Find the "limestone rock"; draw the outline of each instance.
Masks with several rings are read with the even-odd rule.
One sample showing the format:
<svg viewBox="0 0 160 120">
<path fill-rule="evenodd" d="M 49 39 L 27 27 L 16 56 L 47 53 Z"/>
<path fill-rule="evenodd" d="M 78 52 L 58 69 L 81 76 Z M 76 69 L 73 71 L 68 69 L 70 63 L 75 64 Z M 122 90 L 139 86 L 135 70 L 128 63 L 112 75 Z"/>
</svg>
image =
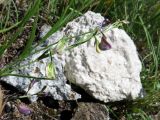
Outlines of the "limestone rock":
<svg viewBox="0 0 160 120">
<path fill-rule="evenodd" d="M 142 95 L 142 85 L 140 79 L 140 74 L 142 66 L 140 61 L 138 57 L 137 51 L 132 39 L 130 38 L 124 30 L 116 28 L 109 31 L 103 31 L 108 41 L 111 46 L 111 50 L 102 51 L 97 54 L 94 43 L 94 38 L 89 41 L 89 42 L 79 46 L 73 49 L 68 52 L 65 52 L 62 56 L 62 60 L 63 66 L 65 70 L 65 74 L 68 80 L 84 89 L 87 92 L 95 98 L 105 102 L 117 101 L 125 99 L 134 99 Z M 70 21 L 64 29 L 60 32 L 64 35 L 71 36 L 79 35 L 86 32 L 93 30 L 98 27 L 98 28 L 103 30 L 102 24 L 105 18 L 98 14 L 89 11 L 82 16 L 77 18 L 71 22 Z M 69 45 L 74 44 L 77 38 L 70 40 Z M 102 35 L 98 35 L 97 37 L 100 43 Z M 48 39 L 48 44 L 54 41 L 53 39 Z"/>
<path fill-rule="evenodd" d="M 84 44 L 75 48 L 72 50 L 70 52 L 66 58 L 65 70 L 66 76 L 70 81 L 84 89 L 91 95 L 97 99 L 98 99 L 105 102 L 115 101 L 119 101 L 125 99 L 134 99 L 140 96 L 142 91 L 142 87 L 140 79 L 141 65 L 141 63 L 138 57 L 138 56 L 135 45 L 134 44 L 130 37 L 127 35 L 125 31 L 117 28 L 116 28 L 104 33 L 107 37 L 107 41 L 109 42 L 112 47 L 110 50 L 102 51 L 99 53 L 97 53 L 94 44 L 94 40 L 93 40 L 88 44 Z M 101 36 L 97 36 L 99 40 L 101 40 Z"/>
</svg>

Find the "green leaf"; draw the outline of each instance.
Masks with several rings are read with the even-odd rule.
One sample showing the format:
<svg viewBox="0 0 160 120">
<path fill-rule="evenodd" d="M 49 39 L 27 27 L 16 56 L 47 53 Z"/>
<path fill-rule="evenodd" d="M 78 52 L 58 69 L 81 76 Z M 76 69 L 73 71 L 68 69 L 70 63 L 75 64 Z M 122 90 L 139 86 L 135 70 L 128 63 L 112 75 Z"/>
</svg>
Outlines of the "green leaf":
<svg viewBox="0 0 160 120">
<path fill-rule="evenodd" d="M 38 7 L 37 11 L 35 20 L 34 20 L 32 28 L 30 37 L 27 41 L 26 45 L 22 53 L 19 57 L 21 59 L 27 58 L 30 54 L 33 48 L 32 49 L 32 44 L 36 36 L 36 32 L 38 19 L 39 12 L 39 8 Z"/>
<path fill-rule="evenodd" d="M 48 65 L 46 67 L 46 73 L 48 78 L 56 79 L 55 78 L 55 66 L 53 62 L 52 62 L 48 63 Z"/>
</svg>

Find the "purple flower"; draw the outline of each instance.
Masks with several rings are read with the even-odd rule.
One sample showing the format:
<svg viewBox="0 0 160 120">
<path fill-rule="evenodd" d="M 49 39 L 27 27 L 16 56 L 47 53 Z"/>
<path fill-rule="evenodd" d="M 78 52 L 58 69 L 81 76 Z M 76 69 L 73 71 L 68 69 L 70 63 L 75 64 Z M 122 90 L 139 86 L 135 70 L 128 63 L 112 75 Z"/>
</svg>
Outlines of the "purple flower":
<svg viewBox="0 0 160 120">
<path fill-rule="evenodd" d="M 107 42 L 107 40 L 106 36 L 102 33 L 103 35 L 101 39 L 101 41 L 99 45 L 100 50 L 107 50 L 111 49 L 111 45 Z"/>
<path fill-rule="evenodd" d="M 26 115 L 30 115 L 32 112 L 31 108 L 30 108 L 23 104 L 21 104 L 17 107 L 20 113 Z"/>
</svg>

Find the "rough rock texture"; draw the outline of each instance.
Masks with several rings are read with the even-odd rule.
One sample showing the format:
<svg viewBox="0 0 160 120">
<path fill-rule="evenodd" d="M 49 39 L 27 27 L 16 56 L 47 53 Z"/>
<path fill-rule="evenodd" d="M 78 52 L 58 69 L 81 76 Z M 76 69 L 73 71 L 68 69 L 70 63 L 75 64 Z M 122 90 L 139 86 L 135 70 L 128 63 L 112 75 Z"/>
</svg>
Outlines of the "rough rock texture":
<svg viewBox="0 0 160 120">
<path fill-rule="evenodd" d="M 141 65 L 135 46 L 131 38 L 127 35 L 125 31 L 117 28 L 115 28 L 109 31 L 103 31 L 107 38 L 107 41 L 111 44 L 112 48 L 110 50 L 102 51 L 99 53 L 97 53 L 94 44 L 94 38 L 89 42 L 75 48 L 68 53 L 65 54 L 65 65 L 64 65 L 66 76 L 68 80 L 84 89 L 91 95 L 97 99 L 106 102 L 123 100 L 124 99 L 134 99 L 142 95 L 142 87 L 140 79 Z M 74 21 L 68 24 L 71 28 L 66 32 L 69 34 L 73 34 L 78 35 L 85 32 L 89 31 L 91 28 L 90 23 L 96 23 L 97 23 L 97 26 L 102 24 L 103 18 L 98 16 L 99 19 L 94 20 L 94 18 L 85 20 L 83 17 L 79 19 L 81 20 Z M 100 42 L 102 35 L 98 35 L 97 37 Z M 95 22 L 91 22 L 89 20 L 94 21 Z"/>
<path fill-rule="evenodd" d="M 106 107 L 104 107 L 106 106 L 98 103 L 78 103 L 78 109 L 77 109 L 75 114 L 71 120 L 107 120 L 111 119 L 109 118 L 109 114 Z"/>
<path fill-rule="evenodd" d="M 30 98 L 33 102 L 34 101 L 38 98 L 33 94 L 36 94 L 42 91 L 45 95 L 52 96 L 54 99 L 59 100 L 72 100 L 80 98 L 80 95 L 79 95 L 72 91 L 70 85 L 66 84 L 66 78 L 64 75 L 61 63 L 57 57 L 58 56 L 54 56 L 53 60 L 55 65 L 56 65 L 56 78 L 53 80 L 45 80 L 41 79 L 41 80 L 30 78 L 30 79 L 28 78 L 12 76 L 11 76 L 0 78 L 4 81 L 16 87 L 21 90 L 25 91 L 29 95 L 31 95 Z M 50 62 L 50 58 L 49 57 L 40 60 L 24 67 L 25 68 L 18 69 L 18 70 L 13 72 L 13 74 L 27 75 L 37 77 L 42 77 L 42 78 L 47 76 L 46 73 L 47 75 L 46 67 L 49 62 Z M 19 67 L 23 65 L 29 64 L 29 62 L 33 61 L 33 59 L 38 55 L 33 55 L 25 61 L 23 62 L 18 66 L 16 67 Z M 31 81 L 34 80 L 34 82 Z M 41 90 L 44 89 L 44 91 Z M 30 87 L 31 86 L 33 87 Z"/>
<path fill-rule="evenodd" d="M 97 53 L 95 47 L 94 48 L 94 43 L 93 39 L 89 44 L 84 44 L 78 47 L 73 49 L 66 57 L 66 62 L 65 67 L 66 71 L 66 75 L 68 79 L 69 80 L 75 84 L 86 90 L 89 94 L 95 97 L 95 98 L 105 102 L 113 101 L 117 101 L 125 99 L 134 99 L 139 96 L 140 96 L 142 88 L 141 82 L 140 79 L 141 63 L 138 57 L 135 45 L 134 44 L 130 37 L 126 34 L 124 30 L 118 29 L 116 28 L 104 33 L 107 37 L 107 41 L 111 44 L 112 48 L 110 50 L 102 51 L 99 53 Z M 99 40 L 101 39 L 99 36 Z"/>
<path fill-rule="evenodd" d="M 80 95 L 72 91 L 70 85 L 66 84 L 66 78 L 64 74 L 64 68 L 62 67 L 62 63 L 64 66 L 65 62 L 65 61 L 61 55 L 61 57 L 57 54 L 53 56 L 54 63 L 56 66 L 56 79 L 54 80 L 37 80 L 31 88 L 29 90 L 29 87 L 31 84 L 32 79 L 25 78 L 13 76 L 5 77 L 1 78 L 1 80 L 6 82 L 18 88 L 23 91 L 27 92 L 28 95 L 31 95 L 31 100 L 34 101 L 37 99 L 36 93 L 41 92 L 41 90 L 45 87 L 46 87 L 43 92 L 47 94 L 47 95 L 51 95 L 54 99 L 59 100 L 71 100 L 80 98 Z M 67 24 L 67 26 L 60 31 L 58 31 L 48 38 L 43 44 L 38 46 L 36 50 L 42 49 L 48 45 L 50 45 L 56 42 L 61 39 L 65 34 L 66 36 L 73 35 L 77 35 L 88 31 L 94 29 L 102 23 L 104 19 L 100 14 L 96 14 L 92 12 L 88 11 L 84 16 L 82 16 Z M 31 56 L 17 66 L 18 69 L 12 72 L 14 74 L 19 74 L 32 76 L 37 77 L 46 77 L 46 67 L 49 62 L 50 62 L 50 58 L 45 58 L 26 66 L 20 69 L 19 66 L 25 65 L 32 61 L 36 60 L 38 58 L 45 53 L 45 50 Z M 41 29 L 42 31 L 40 36 L 43 37 L 51 28 L 50 26 L 46 25 L 44 25 Z M 82 26 L 79 29 L 78 26 Z M 74 41 L 70 42 L 73 43 L 73 42 Z"/>
<path fill-rule="evenodd" d="M 52 57 L 56 66 L 56 80 L 40 80 L 34 84 L 28 92 L 29 83 L 30 84 L 32 79 L 15 77 L 11 76 L 2 78 L 2 80 L 25 91 L 30 95 L 34 95 L 35 93 L 40 92 L 46 85 L 45 93 L 49 93 L 55 99 L 61 100 L 64 99 L 76 99 L 80 97 L 79 95 L 72 92 L 70 86 L 66 82 L 66 78 L 75 84 L 86 90 L 89 94 L 98 99 L 105 102 L 113 101 L 117 101 L 125 99 L 133 99 L 140 96 L 142 88 L 139 75 L 141 70 L 141 63 L 138 57 L 135 45 L 129 36 L 121 29 L 116 28 L 109 31 L 104 31 L 104 33 L 107 37 L 107 41 L 111 44 L 112 48 L 110 50 L 102 51 L 98 54 L 94 46 L 94 39 L 69 51 L 62 51 L 65 52 L 61 55 L 56 54 Z M 88 32 L 95 29 L 95 28 L 99 28 L 103 30 L 102 26 L 104 19 L 101 15 L 90 11 L 89 11 L 82 16 L 77 18 L 71 22 L 68 23 L 62 30 L 55 33 L 50 37 L 41 45 L 36 49 L 41 49 L 58 41 L 64 36 L 72 36 L 79 35 L 83 33 Z M 49 62 L 51 58 L 45 58 L 34 63 L 30 65 L 13 72 L 14 73 L 30 75 L 37 77 L 46 77 L 46 66 Z M 21 65 L 25 64 L 36 59 L 46 51 L 42 51 L 30 57 L 25 61 L 21 63 Z M 44 25 L 42 28 L 41 37 L 42 37 L 48 32 L 51 27 Z M 72 45 L 79 40 L 80 36 L 78 36 L 68 42 L 68 45 Z M 100 41 L 102 36 L 100 33 L 96 38 Z"/>
</svg>

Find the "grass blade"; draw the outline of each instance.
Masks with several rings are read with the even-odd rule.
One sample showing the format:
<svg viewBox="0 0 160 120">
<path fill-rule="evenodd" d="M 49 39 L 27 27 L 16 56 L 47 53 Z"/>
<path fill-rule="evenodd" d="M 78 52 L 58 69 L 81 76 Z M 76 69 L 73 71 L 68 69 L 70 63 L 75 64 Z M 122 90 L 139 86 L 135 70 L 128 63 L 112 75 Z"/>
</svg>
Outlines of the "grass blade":
<svg viewBox="0 0 160 120">
<path fill-rule="evenodd" d="M 13 25 L 11 27 L 0 30 L 0 33 L 4 33 L 11 30 L 12 29 L 18 26 L 21 22 L 18 22 Z"/>
<path fill-rule="evenodd" d="M 34 5 L 30 8 L 25 16 L 22 20 L 20 24 L 19 25 L 19 29 L 18 30 L 14 35 L 9 41 L 5 41 L 7 42 L 0 48 L 0 58 L 2 56 L 6 49 L 8 49 L 12 44 L 12 43 L 16 41 L 18 37 L 22 32 L 24 30 L 24 26 L 29 19 L 35 14 L 39 6 L 39 4 L 41 0 L 36 0 Z"/>
<path fill-rule="evenodd" d="M 29 56 L 33 48 L 32 49 L 32 44 L 36 36 L 36 31 L 38 18 L 39 12 L 39 8 L 38 6 L 37 13 L 37 14 L 33 24 L 31 34 L 29 40 L 28 40 L 26 45 L 22 53 L 19 57 L 19 59 L 23 59 Z"/>
<path fill-rule="evenodd" d="M 155 49 L 153 45 L 153 43 L 149 32 L 144 24 L 144 23 L 141 17 L 139 16 L 140 21 L 144 30 L 146 37 L 149 48 L 151 51 L 153 60 L 154 60 L 153 70 L 151 70 L 155 72 L 155 75 L 157 75 L 158 69 L 158 59 L 156 54 Z"/>
</svg>

